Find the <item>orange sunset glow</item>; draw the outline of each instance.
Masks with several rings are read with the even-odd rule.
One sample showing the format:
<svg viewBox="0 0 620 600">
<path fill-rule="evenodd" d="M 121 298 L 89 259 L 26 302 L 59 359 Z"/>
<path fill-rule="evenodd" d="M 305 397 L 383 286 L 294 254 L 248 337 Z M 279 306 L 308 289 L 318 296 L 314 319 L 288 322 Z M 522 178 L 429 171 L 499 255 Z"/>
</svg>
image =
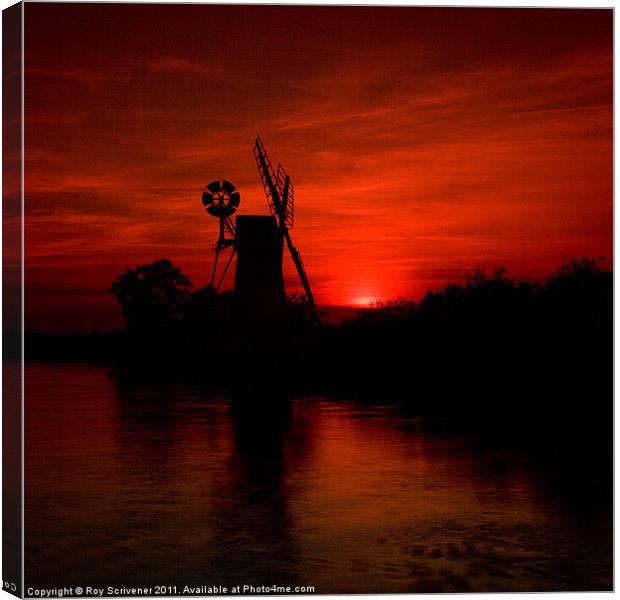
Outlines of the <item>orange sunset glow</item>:
<svg viewBox="0 0 620 600">
<path fill-rule="evenodd" d="M 424 291 L 461 278 L 477 266 L 503 265 L 514 275 L 541 278 L 568 256 L 612 256 L 612 10 L 599 10 L 90 4 L 25 4 L 25 86 L 26 328 L 45 330 L 106 328 L 122 325 L 116 302 L 105 290 L 123 270 L 164 256 L 174 261 L 198 287 L 209 283 L 218 223 L 204 212 L 200 196 L 208 181 L 225 177 L 242 193 L 238 214 L 269 214 L 252 151 L 254 138 L 260 134 L 274 164 L 281 161 L 295 184 L 296 210 L 292 238 L 301 252 L 318 304 L 361 306 L 395 296 L 419 297 Z M 301 288 L 289 256 L 284 259 L 287 292 Z"/>
</svg>

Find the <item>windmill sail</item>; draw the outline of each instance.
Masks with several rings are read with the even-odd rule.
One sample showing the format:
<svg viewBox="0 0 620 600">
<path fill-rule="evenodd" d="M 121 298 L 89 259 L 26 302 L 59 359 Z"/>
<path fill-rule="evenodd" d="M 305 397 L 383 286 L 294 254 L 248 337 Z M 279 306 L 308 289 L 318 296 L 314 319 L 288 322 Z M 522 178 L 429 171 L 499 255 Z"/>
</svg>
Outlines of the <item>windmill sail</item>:
<svg viewBox="0 0 620 600">
<path fill-rule="evenodd" d="M 277 178 L 261 139 L 257 136 L 254 149 L 254 155 L 258 166 L 259 172 L 270 210 L 273 216 L 278 216 L 281 211 L 280 202 L 280 192 L 277 187 Z"/>
<path fill-rule="evenodd" d="M 286 173 L 281 164 L 279 164 L 276 173 L 276 183 L 281 199 L 281 209 L 283 213 L 283 219 L 288 229 L 294 228 L 294 187 L 290 178 Z"/>
</svg>

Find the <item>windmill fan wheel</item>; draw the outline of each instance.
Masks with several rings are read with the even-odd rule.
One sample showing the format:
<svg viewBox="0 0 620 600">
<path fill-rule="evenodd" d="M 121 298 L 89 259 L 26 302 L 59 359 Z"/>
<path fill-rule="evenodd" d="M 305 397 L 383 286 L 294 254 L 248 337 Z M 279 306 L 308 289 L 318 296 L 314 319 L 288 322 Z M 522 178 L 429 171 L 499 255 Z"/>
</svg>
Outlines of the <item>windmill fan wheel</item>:
<svg viewBox="0 0 620 600">
<path fill-rule="evenodd" d="M 207 212 L 211 215 L 217 217 L 227 217 L 232 215 L 238 208 L 240 201 L 240 195 L 232 183 L 226 180 L 217 180 L 208 184 L 202 195 L 202 201 Z"/>
</svg>

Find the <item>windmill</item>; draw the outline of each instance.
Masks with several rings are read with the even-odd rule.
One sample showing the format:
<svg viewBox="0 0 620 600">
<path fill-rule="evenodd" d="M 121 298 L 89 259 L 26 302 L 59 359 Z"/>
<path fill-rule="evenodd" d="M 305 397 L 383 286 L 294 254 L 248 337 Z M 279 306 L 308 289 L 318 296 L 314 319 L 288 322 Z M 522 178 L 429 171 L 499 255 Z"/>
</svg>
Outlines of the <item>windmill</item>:
<svg viewBox="0 0 620 600">
<path fill-rule="evenodd" d="M 236 229 L 231 217 L 236 211 L 240 202 L 240 195 L 232 183 L 226 180 L 215 180 L 208 184 L 202 194 L 202 202 L 208 214 L 219 219 L 219 236 L 215 246 L 216 255 L 212 273 L 210 285 L 218 290 L 228 270 L 236 252 Z M 232 251 L 216 286 L 214 286 L 218 263 L 220 253 L 231 246 Z"/>
<path fill-rule="evenodd" d="M 282 166 L 278 163 L 277 170 L 274 171 L 260 136 L 257 136 L 254 148 L 254 154 L 270 211 L 277 220 L 279 228 L 283 235 L 295 266 L 312 312 L 314 317 L 318 319 L 318 313 L 307 275 L 300 254 L 292 242 L 289 229 L 294 227 L 294 188 L 290 178 Z"/>
</svg>

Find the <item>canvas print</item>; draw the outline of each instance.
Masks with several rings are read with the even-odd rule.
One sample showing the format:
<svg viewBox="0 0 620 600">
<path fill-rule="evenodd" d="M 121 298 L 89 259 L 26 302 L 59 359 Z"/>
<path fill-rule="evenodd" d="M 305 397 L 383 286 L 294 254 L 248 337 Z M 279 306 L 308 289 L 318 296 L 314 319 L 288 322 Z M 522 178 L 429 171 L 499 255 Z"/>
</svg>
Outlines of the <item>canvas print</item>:
<svg viewBox="0 0 620 600">
<path fill-rule="evenodd" d="M 613 10 L 598 9 L 24 2 L 3 11 L 4 238 L 4 589 L 19 597 L 71 597 L 610 591 L 613 582 Z"/>
</svg>

